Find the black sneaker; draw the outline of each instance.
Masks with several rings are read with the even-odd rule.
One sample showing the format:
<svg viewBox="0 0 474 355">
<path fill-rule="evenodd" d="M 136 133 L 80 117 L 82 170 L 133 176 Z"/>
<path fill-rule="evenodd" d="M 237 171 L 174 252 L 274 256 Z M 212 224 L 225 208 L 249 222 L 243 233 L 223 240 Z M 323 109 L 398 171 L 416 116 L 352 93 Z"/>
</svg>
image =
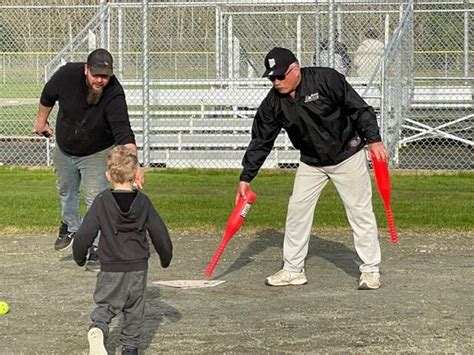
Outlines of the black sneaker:
<svg viewBox="0 0 474 355">
<path fill-rule="evenodd" d="M 122 355 L 138 355 L 138 349 L 136 348 L 128 347 L 124 347 L 122 350 Z"/>
<path fill-rule="evenodd" d="M 100 264 L 97 247 L 91 247 L 89 251 L 89 254 L 88 259 L 86 263 L 85 269 L 88 271 L 92 271 L 96 272 L 100 271 Z"/>
<path fill-rule="evenodd" d="M 54 249 L 57 250 L 62 250 L 70 246 L 75 234 L 74 232 L 68 232 L 68 225 L 63 222 L 62 221 L 59 230 L 58 237 L 55 242 L 54 245 Z"/>
</svg>

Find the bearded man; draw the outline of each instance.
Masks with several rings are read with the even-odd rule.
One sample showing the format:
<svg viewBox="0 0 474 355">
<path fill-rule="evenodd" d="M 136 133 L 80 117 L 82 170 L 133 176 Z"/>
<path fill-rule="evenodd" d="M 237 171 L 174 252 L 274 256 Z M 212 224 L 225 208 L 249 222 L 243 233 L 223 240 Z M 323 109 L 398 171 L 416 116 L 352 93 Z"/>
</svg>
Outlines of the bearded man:
<svg viewBox="0 0 474 355">
<path fill-rule="evenodd" d="M 60 68 L 45 85 L 41 94 L 37 118 L 34 124 L 34 133 L 55 138 L 56 142 L 53 157 L 58 189 L 61 205 L 61 222 L 57 239 L 54 244 L 55 250 L 63 250 L 71 245 L 75 232 L 79 229 L 82 219 L 80 212 L 81 183 L 87 208 L 89 208 L 97 195 L 107 188 L 106 169 L 106 158 L 113 145 L 125 145 L 136 151 L 135 137 L 130 124 L 124 90 L 113 72 L 113 57 L 107 50 L 101 48 L 95 50 L 88 55 L 86 63 L 68 63 Z M 89 252 L 86 270 L 96 271 L 100 270 L 100 262 L 98 258 L 99 234 Z M 49 125 L 48 118 L 56 102 L 59 106 L 56 120 L 55 135 Z M 142 171 L 139 167 L 135 181 L 139 189 L 144 183 Z"/>
</svg>

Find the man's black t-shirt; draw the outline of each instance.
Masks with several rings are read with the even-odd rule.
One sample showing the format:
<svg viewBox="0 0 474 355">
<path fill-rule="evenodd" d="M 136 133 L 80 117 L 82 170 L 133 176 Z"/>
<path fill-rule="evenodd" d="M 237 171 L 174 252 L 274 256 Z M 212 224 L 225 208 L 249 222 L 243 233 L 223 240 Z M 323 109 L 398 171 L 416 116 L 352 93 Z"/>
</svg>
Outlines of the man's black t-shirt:
<svg viewBox="0 0 474 355">
<path fill-rule="evenodd" d="M 58 101 L 59 107 L 56 123 L 56 141 L 61 150 L 70 155 L 85 156 L 101 151 L 113 145 L 135 143 L 134 135 L 130 125 L 124 91 L 116 77 L 112 76 L 108 84 L 103 90 L 103 94 L 98 104 L 90 106 L 87 102 L 87 90 L 86 77 L 84 73 L 84 63 L 68 63 L 59 69 L 47 83 L 42 91 L 40 102 L 43 106 L 52 107 Z"/>
</svg>

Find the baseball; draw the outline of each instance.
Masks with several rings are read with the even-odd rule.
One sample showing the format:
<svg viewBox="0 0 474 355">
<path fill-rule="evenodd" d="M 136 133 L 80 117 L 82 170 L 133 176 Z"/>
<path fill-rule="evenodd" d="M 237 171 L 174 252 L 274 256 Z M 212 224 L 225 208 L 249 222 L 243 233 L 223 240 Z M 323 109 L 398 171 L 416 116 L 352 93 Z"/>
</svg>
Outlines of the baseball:
<svg viewBox="0 0 474 355">
<path fill-rule="evenodd" d="M 7 302 L 1 301 L 0 302 L 0 315 L 3 315 L 9 312 L 9 306 Z"/>
</svg>

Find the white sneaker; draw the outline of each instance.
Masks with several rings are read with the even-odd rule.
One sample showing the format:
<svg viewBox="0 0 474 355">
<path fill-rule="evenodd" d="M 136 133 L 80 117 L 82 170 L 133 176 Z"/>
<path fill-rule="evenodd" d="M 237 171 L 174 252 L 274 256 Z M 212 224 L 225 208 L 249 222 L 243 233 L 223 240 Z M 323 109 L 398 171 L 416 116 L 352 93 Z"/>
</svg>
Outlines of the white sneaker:
<svg viewBox="0 0 474 355">
<path fill-rule="evenodd" d="M 304 269 L 300 272 L 291 272 L 283 269 L 272 275 L 266 278 L 265 284 L 271 286 L 276 286 L 299 285 L 303 285 L 308 283 L 306 278 Z"/>
<path fill-rule="evenodd" d="M 362 272 L 360 277 L 358 290 L 372 290 L 379 289 L 381 286 L 380 280 L 380 276 L 379 272 Z"/>
<path fill-rule="evenodd" d="M 96 327 L 92 327 L 88 332 L 89 350 L 89 355 L 108 355 L 107 351 L 104 344 L 104 337 L 103 333 L 101 329 Z"/>
</svg>

